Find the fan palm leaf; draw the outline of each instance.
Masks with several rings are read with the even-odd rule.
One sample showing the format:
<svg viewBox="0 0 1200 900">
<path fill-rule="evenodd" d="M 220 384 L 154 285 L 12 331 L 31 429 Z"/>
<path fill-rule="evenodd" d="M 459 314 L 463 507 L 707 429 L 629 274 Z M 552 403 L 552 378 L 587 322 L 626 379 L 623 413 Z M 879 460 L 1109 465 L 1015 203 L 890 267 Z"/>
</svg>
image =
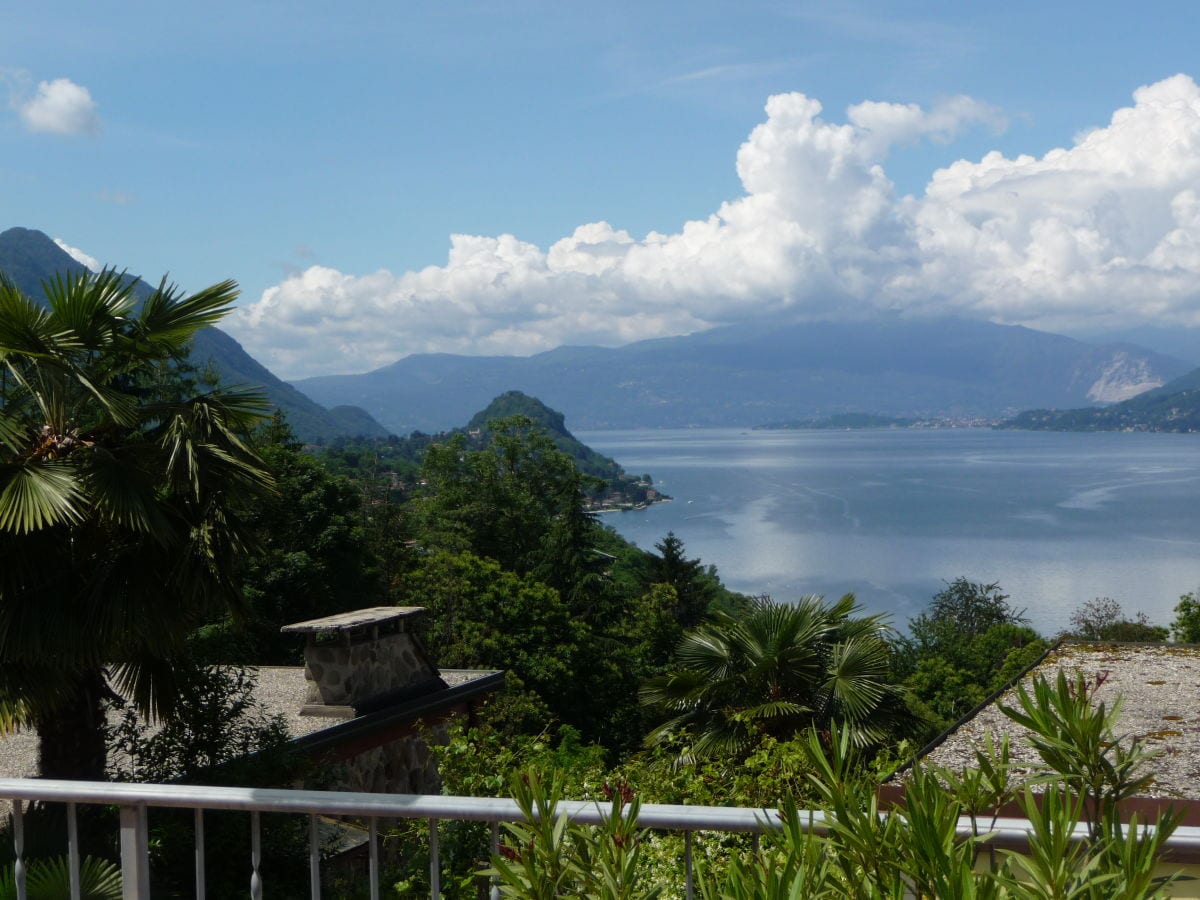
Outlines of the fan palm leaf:
<svg viewBox="0 0 1200 900">
<path fill-rule="evenodd" d="M 763 597 L 741 616 L 722 614 L 684 634 L 675 652 L 675 670 L 648 681 L 640 691 L 641 702 L 667 717 L 646 739 L 652 745 L 686 734 L 693 740 L 688 754 L 698 757 L 718 753 L 743 753 L 763 734 L 786 738 L 811 725 L 841 722 L 853 731 L 856 740 L 868 743 L 883 738 L 887 729 L 880 712 L 895 692 L 886 682 L 889 662 L 888 627 L 883 616 L 861 616 L 852 593 L 830 603 L 815 595 L 800 598 L 795 604 L 782 604 Z"/>
<path fill-rule="evenodd" d="M 96 703 L 97 673 L 107 672 L 148 713 L 167 711 L 173 694 L 172 662 L 182 650 L 187 633 L 216 611 L 239 608 L 239 595 L 233 573 L 238 556 L 250 544 L 242 510 L 246 501 L 272 489 L 270 477 L 240 436 L 266 411 L 261 395 L 247 390 L 189 395 L 178 369 L 193 335 L 225 314 L 237 293 L 232 281 L 186 296 L 164 282 L 139 308 L 131 278 L 109 271 L 46 282 L 46 306 L 36 304 L 0 277 L 0 568 L 0 729 L 21 722 L 38 726 L 81 713 L 79 703 Z"/>
</svg>

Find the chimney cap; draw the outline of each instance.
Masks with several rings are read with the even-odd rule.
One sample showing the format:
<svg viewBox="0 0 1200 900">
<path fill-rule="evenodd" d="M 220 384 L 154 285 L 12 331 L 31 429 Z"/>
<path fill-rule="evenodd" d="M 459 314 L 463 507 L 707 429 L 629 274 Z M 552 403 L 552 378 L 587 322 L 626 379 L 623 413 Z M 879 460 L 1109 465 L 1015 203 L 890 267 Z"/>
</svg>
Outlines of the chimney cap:
<svg viewBox="0 0 1200 900">
<path fill-rule="evenodd" d="M 386 624 L 416 617 L 426 612 L 426 607 L 400 606 L 383 606 L 361 609 L 286 625 L 281 628 L 282 633 L 331 634 L 351 632 L 369 626 L 377 627 Z"/>
</svg>

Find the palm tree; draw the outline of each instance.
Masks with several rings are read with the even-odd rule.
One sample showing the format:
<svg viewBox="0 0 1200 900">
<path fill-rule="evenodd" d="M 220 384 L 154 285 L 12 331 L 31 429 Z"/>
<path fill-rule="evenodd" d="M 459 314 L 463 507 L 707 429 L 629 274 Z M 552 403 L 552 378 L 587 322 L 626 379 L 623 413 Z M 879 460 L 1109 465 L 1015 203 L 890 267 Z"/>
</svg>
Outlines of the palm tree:
<svg viewBox="0 0 1200 900">
<path fill-rule="evenodd" d="M 785 739 L 810 726 L 824 727 L 833 721 L 850 728 L 858 744 L 872 744 L 884 738 L 890 701 L 899 693 L 888 681 L 889 647 L 885 638 L 890 629 L 881 615 L 861 616 L 852 593 L 831 604 L 812 594 L 793 604 L 777 603 L 766 597 L 756 600 L 748 611 L 736 616 L 722 613 L 684 635 L 675 652 L 676 671 L 648 681 L 640 691 L 643 703 L 670 717 L 651 732 L 646 741 L 652 745 L 686 733 L 693 742 L 686 757 L 742 754 L 763 734 Z"/>
<path fill-rule="evenodd" d="M 193 334 L 221 318 L 238 294 L 231 280 L 187 296 L 164 282 L 139 303 L 130 278 L 108 271 L 45 284 L 45 305 L 32 301 L 0 275 L 0 730 L 33 726 L 39 734 L 41 774 L 53 777 L 102 778 L 105 760 L 102 702 L 111 683 L 151 715 L 170 712 L 174 666 L 188 633 L 216 612 L 237 604 L 234 570 L 247 536 L 239 514 L 247 498 L 270 489 L 270 478 L 239 436 L 263 414 L 263 398 L 250 392 L 201 391 L 187 373 L 186 351 Z"/>
</svg>

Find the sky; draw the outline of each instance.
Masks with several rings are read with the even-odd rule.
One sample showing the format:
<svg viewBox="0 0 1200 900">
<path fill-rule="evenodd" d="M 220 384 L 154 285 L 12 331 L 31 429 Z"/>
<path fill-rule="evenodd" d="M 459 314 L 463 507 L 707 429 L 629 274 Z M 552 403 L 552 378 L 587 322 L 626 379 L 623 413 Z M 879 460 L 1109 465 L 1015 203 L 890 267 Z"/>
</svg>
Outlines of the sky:
<svg viewBox="0 0 1200 900">
<path fill-rule="evenodd" d="M 162 4 L 135 0 L 43 3 L 5 4 L 0 31 L 0 230 L 16 225 L 43 230 L 90 265 L 115 265 L 156 281 L 165 273 L 187 290 L 235 277 L 243 296 L 223 327 L 282 378 L 365 371 L 417 352 L 524 355 L 566 344 L 616 344 L 770 317 L 819 318 L 955 314 L 1083 335 L 1137 329 L 1200 336 L 1200 263 L 1200 21 L 1191 2 L 703 2 L 403 2 Z"/>
</svg>

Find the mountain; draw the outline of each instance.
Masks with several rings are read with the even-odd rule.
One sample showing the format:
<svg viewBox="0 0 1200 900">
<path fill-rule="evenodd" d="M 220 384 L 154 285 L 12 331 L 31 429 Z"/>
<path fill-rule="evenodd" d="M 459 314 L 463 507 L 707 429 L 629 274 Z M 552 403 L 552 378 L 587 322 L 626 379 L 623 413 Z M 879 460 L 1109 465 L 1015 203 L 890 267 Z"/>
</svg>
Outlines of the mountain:
<svg viewBox="0 0 1200 900">
<path fill-rule="evenodd" d="M 537 398 L 528 396 L 518 391 L 509 391 L 493 399 L 486 407 L 472 416 L 465 430 L 470 434 L 486 430 L 489 423 L 495 420 L 516 416 L 524 416 L 532 420 L 548 434 L 558 448 L 572 458 L 582 473 L 604 480 L 612 490 L 636 480 L 627 474 L 615 460 L 596 451 L 579 441 L 566 427 L 564 414 L 548 407 Z"/>
<path fill-rule="evenodd" d="M 1200 432 L 1200 369 L 1196 369 L 1162 386 L 1151 390 L 1117 404 L 1102 408 L 1056 409 L 1041 409 L 1025 411 L 1004 423 L 1002 427 L 1033 430 L 1078 431 Z"/>
<path fill-rule="evenodd" d="M 259 386 L 274 406 L 284 411 L 290 424 L 299 438 L 306 441 L 323 441 L 341 435 L 385 436 L 388 432 L 364 410 L 347 407 L 326 409 L 292 386 L 278 378 L 249 355 L 236 340 L 217 328 L 206 328 L 197 334 L 192 346 L 192 360 L 199 364 L 211 361 L 225 384 Z M 42 296 L 42 282 L 59 273 L 75 275 L 87 270 L 42 232 L 24 228 L 11 228 L 0 233 L 0 270 L 25 294 L 36 299 Z M 134 289 L 143 297 L 152 289 L 139 279 Z"/>
<path fill-rule="evenodd" d="M 519 390 L 569 412 L 573 427 L 587 429 L 710 426 L 748 427 L 764 423 L 820 418 L 851 412 L 902 417 L 970 416 L 1003 417 L 1034 406 L 1070 406 L 1117 401 L 1162 384 L 1191 368 L 1185 362 L 1126 344 L 1099 346 L 1022 327 L 951 319 L 916 321 L 897 317 L 864 322 L 766 323 L 722 327 L 687 336 L 642 341 L 619 348 L 564 347 L 529 357 L 469 357 L 444 354 L 411 356 L 366 374 L 308 378 L 296 384 L 319 402 L 359 404 L 395 432 L 442 430 L 460 422 L 502 390 Z"/>
</svg>

